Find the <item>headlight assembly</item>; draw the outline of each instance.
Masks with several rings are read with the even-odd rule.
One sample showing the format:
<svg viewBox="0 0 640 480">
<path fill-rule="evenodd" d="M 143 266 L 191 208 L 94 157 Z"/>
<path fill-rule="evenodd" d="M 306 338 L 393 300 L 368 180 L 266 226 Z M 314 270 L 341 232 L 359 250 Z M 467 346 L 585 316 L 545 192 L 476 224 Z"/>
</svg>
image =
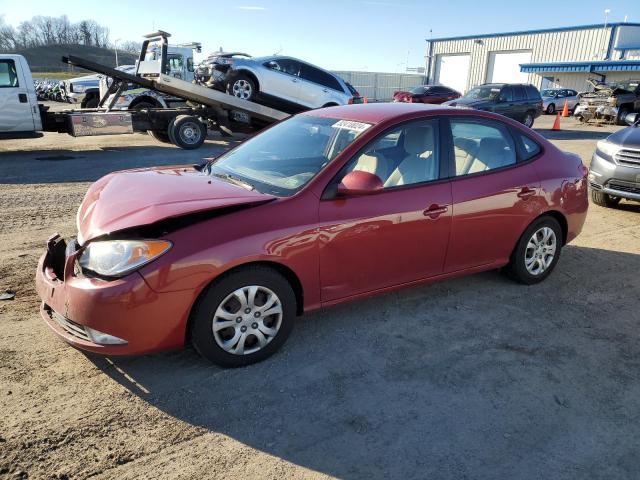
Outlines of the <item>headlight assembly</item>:
<svg viewBox="0 0 640 480">
<path fill-rule="evenodd" d="M 604 154 L 602 157 L 610 161 L 614 156 L 622 147 L 619 145 L 610 142 L 606 140 L 599 140 L 597 144 L 596 148 L 599 153 Z"/>
<path fill-rule="evenodd" d="M 120 277 L 140 268 L 168 251 L 172 246 L 171 242 L 160 240 L 106 240 L 89 243 L 80 256 L 79 263 L 82 269 L 107 277 Z"/>
</svg>

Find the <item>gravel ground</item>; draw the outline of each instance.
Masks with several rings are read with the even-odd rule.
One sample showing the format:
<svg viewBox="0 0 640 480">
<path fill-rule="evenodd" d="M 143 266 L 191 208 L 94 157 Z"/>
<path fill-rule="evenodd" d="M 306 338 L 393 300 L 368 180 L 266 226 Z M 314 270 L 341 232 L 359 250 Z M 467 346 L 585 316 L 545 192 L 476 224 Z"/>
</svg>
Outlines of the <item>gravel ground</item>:
<svg viewBox="0 0 640 480">
<path fill-rule="evenodd" d="M 145 136 L 79 139 L 49 134 L 35 141 L 0 141 L 0 290 L 15 289 L 16 300 L 0 302 L 0 478 L 315 478 L 624 479 L 640 477 L 640 390 L 638 326 L 640 319 L 640 204 L 624 202 L 617 211 L 592 206 L 582 235 L 564 250 L 556 272 L 543 284 L 529 287 L 513 284 L 495 271 L 395 293 L 318 312 L 302 318 L 282 351 L 264 363 L 241 369 L 223 370 L 199 358 L 191 349 L 135 358 L 105 358 L 84 354 L 55 339 L 40 319 L 32 276 L 45 241 L 51 232 L 73 235 L 75 211 L 89 183 L 109 171 L 141 165 L 193 163 L 223 151 L 230 143 L 214 138 L 195 153 L 158 145 Z M 563 119 L 563 132 L 550 132 L 552 117 L 537 119 L 542 132 L 564 149 L 579 153 L 587 162 L 597 140 L 606 136 L 615 127 L 578 127 L 572 119 Z"/>
</svg>

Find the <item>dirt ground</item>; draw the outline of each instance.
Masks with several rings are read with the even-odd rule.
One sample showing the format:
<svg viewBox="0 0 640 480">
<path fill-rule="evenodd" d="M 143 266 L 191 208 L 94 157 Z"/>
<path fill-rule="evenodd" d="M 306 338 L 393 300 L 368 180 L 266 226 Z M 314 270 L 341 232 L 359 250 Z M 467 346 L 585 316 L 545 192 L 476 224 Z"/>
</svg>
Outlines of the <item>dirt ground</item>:
<svg viewBox="0 0 640 480">
<path fill-rule="evenodd" d="M 640 347 L 638 329 L 640 321 L 640 204 L 624 202 L 617 211 L 592 206 L 582 235 L 564 249 L 558 267 L 545 283 L 529 287 L 514 284 L 495 271 L 404 291 L 303 316 L 282 351 L 265 362 L 246 368 L 225 371 L 202 360 L 191 349 L 135 358 L 105 358 L 84 354 L 56 339 L 39 317 L 33 282 L 36 263 L 51 232 L 73 235 L 76 209 L 89 183 L 109 171 L 135 166 L 199 162 L 228 148 L 229 142 L 214 138 L 195 153 L 158 145 L 145 136 L 78 139 L 52 134 L 35 141 L 0 141 L 0 291 L 15 289 L 16 300 L 0 301 L 0 478 L 181 478 L 280 479 L 284 478 L 601 479 L 627 479 L 640 477 Z M 572 119 L 563 119 L 563 132 L 550 132 L 551 117 L 542 117 L 535 125 L 561 148 L 579 153 L 587 163 L 596 141 L 616 128 L 578 127 Z"/>
</svg>

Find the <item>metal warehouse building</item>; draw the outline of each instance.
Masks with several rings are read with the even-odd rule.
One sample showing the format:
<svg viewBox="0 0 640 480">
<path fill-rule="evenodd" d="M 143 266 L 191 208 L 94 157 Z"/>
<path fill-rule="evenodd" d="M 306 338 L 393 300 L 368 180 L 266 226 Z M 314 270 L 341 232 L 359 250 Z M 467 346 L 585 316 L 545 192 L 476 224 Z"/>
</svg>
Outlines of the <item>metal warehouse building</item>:
<svg viewBox="0 0 640 480">
<path fill-rule="evenodd" d="M 590 77 L 606 81 L 640 80 L 640 23 L 612 23 L 610 24 L 576 26 L 572 27 L 431 39 L 427 39 L 426 70 L 429 83 L 435 83 L 449 86 L 463 92 L 476 85 L 491 82 L 531 83 L 540 89 L 556 87 L 563 87 L 583 91 L 592 89 L 586 81 Z"/>
</svg>

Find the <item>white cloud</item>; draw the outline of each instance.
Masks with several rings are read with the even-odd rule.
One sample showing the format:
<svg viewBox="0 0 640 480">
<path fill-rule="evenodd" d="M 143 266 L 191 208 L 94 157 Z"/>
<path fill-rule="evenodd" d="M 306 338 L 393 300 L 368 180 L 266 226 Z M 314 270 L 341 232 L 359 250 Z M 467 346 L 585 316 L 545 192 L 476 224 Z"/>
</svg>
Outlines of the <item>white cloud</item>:
<svg viewBox="0 0 640 480">
<path fill-rule="evenodd" d="M 236 8 L 238 8 L 242 10 L 250 10 L 255 11 L 266 10 L 266 8 L 261 6 L 240 6 Z"/>
</svg>

